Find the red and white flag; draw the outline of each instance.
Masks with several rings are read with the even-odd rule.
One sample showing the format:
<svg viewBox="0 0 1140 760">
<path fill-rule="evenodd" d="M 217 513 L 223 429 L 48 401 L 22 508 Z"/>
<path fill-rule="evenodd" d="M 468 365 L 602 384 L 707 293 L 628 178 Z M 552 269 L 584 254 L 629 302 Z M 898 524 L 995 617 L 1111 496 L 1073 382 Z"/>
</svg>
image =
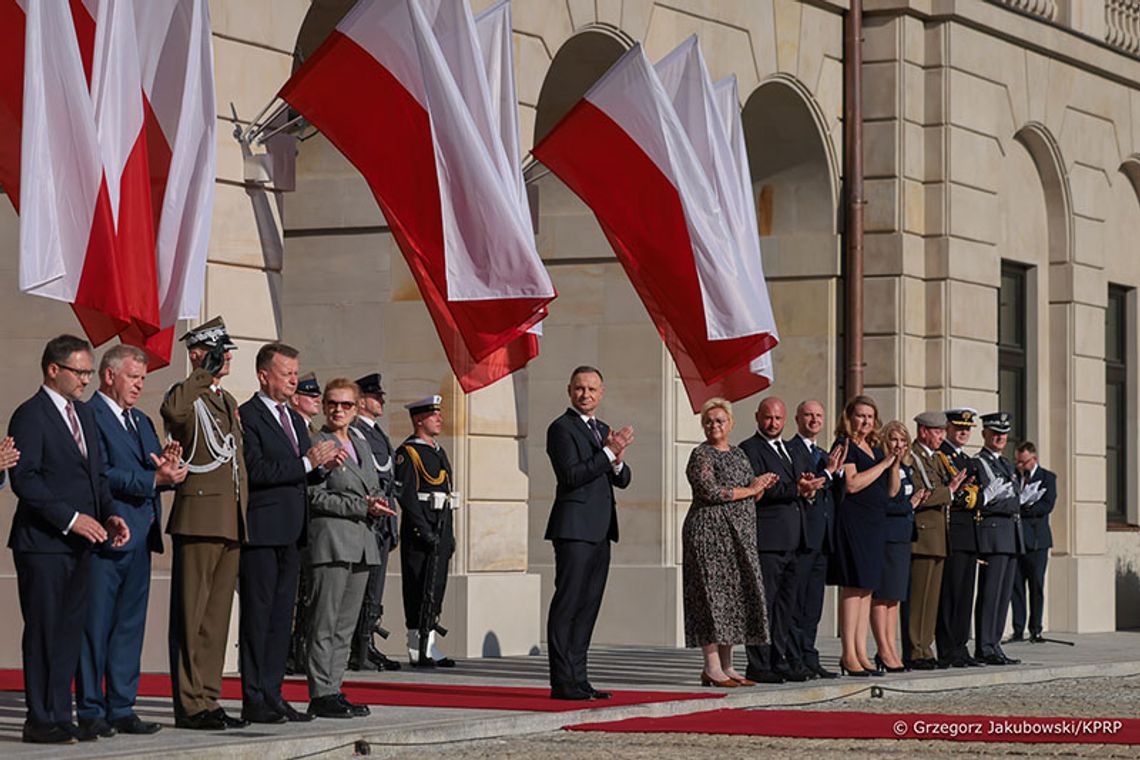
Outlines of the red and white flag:
<svg viewBox="0 0 1140 760">
<path fill-rule="evenodd" d="M 13 185 L 13 202 L 21 212 L 20 290 L 71 303 L 88 337 L 97 345 L 115 336 L 147 350 L 155 368 L 169 363 L 175 320 L 197 316 L 203 288 L 216 162 L 212 53 L 206 0 L 70 0 L 70 9 L 61 3 L 31 3 L 26 19 L 25 60 L 21 70 L 22 113 L 12 117 L 21 131 L 20 173 L 9 180 L 3 159 L 13 151 L 0 148 L 0 176 Z"/>
<path fill-rule="evenodd" d="M 0 183 L 16 211 L 19 212 L 19 183 L 21 126 L 22 122 L 25 19 L 24 0 L 0 0 Z"/>
<path fill-rule="evenodd" d="M 688 82 L 700 96 L 683 95 L 687 113 L 683 120 L 640 46 L 634 46 L 599 80 L 534 150 L 535 156 L 553 171 L 592 209 L 677 364 L 694 410 L 708 397 L 722 391 L 738 398 L 743 390 L 730 381 L 779 342 L 763 280 L 756 280 L 760 260 L 748 260 L 726 210 L 731 182 L 702 161 L 689 135 L 700 130 L 696 119 L 703 118 L 720 155 L 726 154 L 723 124 L 703 82 Z M 690 77 L 696 77 L 688 66 L 678 67 Z"/>
<path fill-rule="evenodd" d="M 468 392 L 487 385 L 524 366 L 537 352 L 537 341 L 527 331 L 544 317 L 555 292 L 536 250 L 525 201 L 521 203 L 517 154 L 507 154 L 471 12 L 464 0 L 361 0 L 283 88 L 279 95 L 316 127 L 362 172 L 384 214 L 419 287 L 460 385 Z"/>
</svg>

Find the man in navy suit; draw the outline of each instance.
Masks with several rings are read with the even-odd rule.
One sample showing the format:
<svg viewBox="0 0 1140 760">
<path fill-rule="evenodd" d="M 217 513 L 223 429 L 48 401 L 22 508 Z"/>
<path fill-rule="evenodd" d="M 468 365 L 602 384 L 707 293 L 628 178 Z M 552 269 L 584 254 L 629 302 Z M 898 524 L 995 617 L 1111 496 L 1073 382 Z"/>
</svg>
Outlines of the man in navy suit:
<svg viewBox="0 0 1140 760">
<path fill-rule="evenodd" d="M 307 485 L 319 480 L 323 465 L 339 466 L 346 455 L 331 439 L 312 447 L 306 421 L 287 405 L 298 384 L 299 351 L 284 343 L 269 343 L 260 349 L 255 360 L 260 391 L 239 408 L 250 494 L 247 515 L 247 540 L 241 549 L 239 564 L 240 621 L 239 654 L 242 682 L 243 719 L 256 723 L 306 722 L 313 716 L 298 711 L 284 700 L 281 691 L 289 649 L 300 568 L 300 547 L 304 540 L 308 508 Z"/>
<path fill-rule="evenodd" d="M 754 474 L 775 473 L 780 479 L 756 502 L 758 546 L 768 614 L 771 644 L 746 647 L 749 663 L 746 678 L 763 683 L 781 683 L 787 680 L 804 681 L 817 675 L 805 666 L 791 635 L 792 622 L 799 583 L 799 556 L 807 552 L 805 510 L 807 502 L 826 481 L 792 458 L 781 438 L 786 418 L 786 407 L 779 398 L 769 397 L 760 402 L 756 414 L 758 432 L 741 443 L 741 448 L 749 458 Z"/>
<path fill-rule="evenodd" d="M 27 713 L 22 740 L 34 743 L 65 743 L 97 739 L 99 734 L 81 730 L 72 721 L 71 683 L 76 671 L 87 613 L 92 546 L 110 541 L 112 547 L 121 547 L 131 539 L 128 524 L 117 514 L 105 476 L 94 413 L 79 401 L 94 372 L 90 343 L 74 336 L 62 335 L 48 342 L 42 355 L 43 386 L 11 415 L 9 431 L 21 456 L 11 473 L 12 486 L 18 500 L 8 544 L 13 551 L 23 623 L 22 649 Z"/>
<path fill-rule="evenodd" d="M 106 737 L 115 733 L 150 734 L 160 730 L 160 724 L 140 719 L 134 712 L 150 585 L 151 552 L 162 553 L 160 493 L 185 480 L 188 470 L 180 464 L 181 448 L 176 442 L 163 450 L 151 419 L 135 408 L 143 389 L 149 357 L 139 348 L 123 344 L 111 348 L 102 357 L 99 368 L 100 389 L 88 405 L 95 415 L 106 475 L 117 512 L 128 524 L 132 538 L 124 545 L 92 552 L 90 575 L 90 603 L 76 681 L 76 701 L 80 728 Z"/>
<path fill-rule="evenodd" d="M 1029 591 L 1029 641 L 1035 643 L 1042 641 L 1042 618 L 1044 599 L 1044 580 L 1049 552 L 1053 544 L 1049 520 L 1057 498 L 1057 480 L 1055 474 L 1039 465 L 1036 448 L 1032 442 L 1025 441 L 1016 448 L 1015 464 L 1021 488 L 1021 520 L 1025 550 L 1017 559 L 1012 597 L 1012 618 L 1013 632 L 1011 640 L 1016 641 L 1023 639 L 1026 623 L 1026 583 Z"/>
<path fill-rule="evenodd" d="M 628 426 L 615 431 L 594 416 L 605 390 L 600 370 L 582 365 L 574 370 L 567 389 L 572 407 L 548 426 L 546 450 L 556 477 L 556 493 L 544 538 L 553 542 L 555 555 L 555 589 L 548 616 L 548 647 L 551 693 L 553 699 L 583 700 L 609 698 L 610 694 L 595 690 L 587 678 L 587 653 L 604 591 L 610 560 L 610 543 L 619 540 L 614 488 L 627 488 L 631 480 L 630 468 L 623 460 L 626 448 L 633 442 L 633 429 Z"/>
<path fill-rule="evenodd" d="M 845 490 L 842 465 L 846 458 L 846 443 L 830 455 L 817 444 L 816 439 L 824 424 L 824 407 L 817 400 L 804 400 L 797 406 L 795 417 L 798 434 L 785 444 L 794 461 L 798 459 L 800 470 L 824 478 L 826 482 L 815 494 L 814 500 L 805 503 L 804 516 L 806 550 L 798 555 L 797 590 L 790 630 L 790 635 L 805 668 L 821 678 L 836 678 L 838 674 L 821 666 L 815 642 L 823 607 L 828 561 L 834 547 L 834 511 Z"/>
</svg>

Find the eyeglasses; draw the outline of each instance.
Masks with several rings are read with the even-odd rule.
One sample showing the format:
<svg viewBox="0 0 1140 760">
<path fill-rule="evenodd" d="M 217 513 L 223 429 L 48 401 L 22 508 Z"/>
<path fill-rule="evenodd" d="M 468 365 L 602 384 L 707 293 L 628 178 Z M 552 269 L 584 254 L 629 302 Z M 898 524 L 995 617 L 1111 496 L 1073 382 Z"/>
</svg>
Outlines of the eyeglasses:
<svg viewBox="0 0 1140 760">
<path fill-rule="evenodd" d="M 90 380 L 94 375 L 96 370 L 90 369 L 80 369 L 61 364 L 56 364 L 60 368 L 71 372 L 82 380 Z"/>
<path fill-rule="evenodd" d="M 352 401 L 345 401 L 327 400 L 325 403 L 326 408 L 333 409 L 340 409 L 345 411 L 349 411 L 357 406 L 356 402 Z"/>
</svg>

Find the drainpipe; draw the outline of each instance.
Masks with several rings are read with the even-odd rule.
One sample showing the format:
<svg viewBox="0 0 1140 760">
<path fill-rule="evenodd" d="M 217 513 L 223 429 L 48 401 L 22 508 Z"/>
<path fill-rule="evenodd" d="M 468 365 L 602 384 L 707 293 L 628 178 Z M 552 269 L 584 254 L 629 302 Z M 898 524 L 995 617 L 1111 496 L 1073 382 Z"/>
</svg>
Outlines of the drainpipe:
<svg viewBox="0 0 1140 760">
<path fill-rule="evenodd" d="M 847 399 L 863 393 L 864 384 L 863 335 L 864 300 L 863 295 L 864 260 L 863 255 L 864 221 L 863 152 L 862 127 L 862 28 L 863 0 L 850 0 L 850 8 L 845 20 L 844 93 L 844 141 L 846 200 L 845 301 L 845 354 L 846 360 L 845 387 Z"/>
</svg>

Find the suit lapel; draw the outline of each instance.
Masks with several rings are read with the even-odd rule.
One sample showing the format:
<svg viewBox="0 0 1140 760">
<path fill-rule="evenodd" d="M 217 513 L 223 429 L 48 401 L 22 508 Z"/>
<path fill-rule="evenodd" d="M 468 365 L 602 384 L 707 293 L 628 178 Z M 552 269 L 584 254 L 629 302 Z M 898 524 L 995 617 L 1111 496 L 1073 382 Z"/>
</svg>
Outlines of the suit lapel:
<svg viewBox="0 0 1140 760">
<path fill-rule="evenodd" d="M 293 444 L 289 439 L 288 435 L 277 417 L 272 413 L 258 394 L 253 395 L 254 406 L 272 428 L 276 430 L 284 443 L 292 450 Z M 287 408 L 287 416 L 294 427 L 294 432 L 296 435 L 296 426 Z M 300 438 L 298 435 L 298 447 Z"/>
<path fill-rule="evenodd" d="M 55 427 L 58 436 L 62 437 L 65 441 L 64 445 L 89 467 L 89 463 L 80 450 L 69 427 L 64 421 L 52 398 L 42 388 L 39 392 L 44 411 L 49 420 L 49 425 Z M 85 429 L 84 433 L 88 447 L 88 457 L 90 454 L 90 445 L 93 439 Z M 79 414 L 77 409 L 76 414 L 78 419 Z M 95 439 L 95 445 L 99 444 Z M 82 418 L 80 424 L 82 429 Z"/>
<path fill-rule="evenodd" d="M 97 418 L 102 415 L 105 419 L 105 426 L 111 430 L 111 435 L 118 436 L 122 444 L 135 454 L 136 458 L 143 462 L 143 452 L 141 451 L 140 444 L 126 429 L 122 422 L 117 418 L 102 399 L 93 399 L 93 410 Z M 131 416 L 137 427 L 138 423 L 137 417 L 132 411 Z"/>
</svg>

